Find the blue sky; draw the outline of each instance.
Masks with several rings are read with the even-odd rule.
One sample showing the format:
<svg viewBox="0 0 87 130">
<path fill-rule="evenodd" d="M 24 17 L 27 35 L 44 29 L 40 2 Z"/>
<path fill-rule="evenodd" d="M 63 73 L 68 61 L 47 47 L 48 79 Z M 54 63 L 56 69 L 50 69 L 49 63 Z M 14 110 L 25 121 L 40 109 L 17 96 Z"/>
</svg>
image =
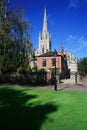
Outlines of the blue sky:
<svg viewBox="0 0 87 130">
<path fill-rule="evenodd" d="M 46 6 L 47 11 L 48 25 L 49 33 L 51 34 L 52 40 L 52 50 L 56 49 L 59 50 L 60 48 L 60 44 L 62 44 L 65 50 L 71 52 L 78 58 L 86 57 L 87 55 L 87 0 L 14 0 L 14 3 L 13 1 L 12 6 L 19 8 L 23 8 L 25 11 L 25 20 L 28 20 L 26 21 L 31 22 L 33 27 L 30 33 L 31 35 L 31 39 L 34 45 L 35 49 L 38 48 L 38 38 L 39 32 L 43 31 L 42 30 L 43 19 L 44 7 Z"/>
</svg>

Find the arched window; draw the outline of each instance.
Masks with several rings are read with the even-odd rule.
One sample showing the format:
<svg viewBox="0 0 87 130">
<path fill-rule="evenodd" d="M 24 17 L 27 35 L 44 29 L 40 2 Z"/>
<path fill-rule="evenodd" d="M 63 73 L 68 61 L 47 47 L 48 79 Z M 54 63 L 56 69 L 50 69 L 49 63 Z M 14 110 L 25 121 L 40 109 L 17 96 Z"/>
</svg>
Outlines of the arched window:
<svg viewBox="0 0 87 130">
<path fill-rule="evenodd" d="M 44 53 L 44 46 L 42 49 L 42 53 Z"/>
</svg>

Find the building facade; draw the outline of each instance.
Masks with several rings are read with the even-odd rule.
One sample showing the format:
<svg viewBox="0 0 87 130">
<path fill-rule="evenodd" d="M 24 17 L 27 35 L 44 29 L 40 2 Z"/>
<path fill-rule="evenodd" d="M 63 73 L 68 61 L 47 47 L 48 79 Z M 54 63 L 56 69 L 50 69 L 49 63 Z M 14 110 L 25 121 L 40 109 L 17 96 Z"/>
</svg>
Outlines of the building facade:
<svg viewBox="0 0 87 130">
<path fill-rule="evenodd" d="M 62 77 L 65 78 L 67 76 L 68 72 L 67 62 L 65 58 L 61 55 L 58 54 L 58 51 L 56 57 L 54 56 L 54 52 L 52 51 L 48 51 L 50 52 L 47 52 L 37 57 L 37 65 L 38 69 L 44 68 L 46 71 L 53 70 L 51 69 L 55 68 L 55 63 L 56 65 L 56 69 L 60 74 L 61 72 Z"/>
<path fill-rule="evenodd" d="M 78 60 L 77 59 L 74 55 L 74 54 L 68 51 L 65 52 L 63 47 L 64 46 L 60 45 L 60 49 L 59 54 L 63 56 L 64 55 L 66 55 L 66 57 L 68 68 L 71 74 L 73 74 L 77 73 L 78 69 L 77 64 L 78 64 Z"/>
<path fill-rule="evenodd" d="M 55 58 L 52 50 L 51 49 L 51 37 L 48 30 L 47 18 L 46 9 L 45 7 L 44 12 L 43 25 L 42 32 L 43 33 L 39 34 L 39 44 L 37 50 L 35 52 L 36 60 L 36 64 L 38 68 L 39 69 L 43 68 L 47 71 L 49 71 L 49 69 L 55 68 L 55 61 L 56 61 L 56 69 L 57 69 L 59 73 L 61 73 L 63 78 L 65 78 L 69 77 L 69 74 L 72 73 L 76 73 L 77 71 L 77 60 L 72 53 L 68 52 L 65 52 L 63 47 L 61 44 L 60 49 L 61 50 L 57 51 L 57 54 L 56 59 Z"/>
<path fill-rule="evenodd" d="M 66 53 L 67 61 L 68 68 L 70 69 L 70 73 L 77 73 L 78 68 L 77 65 L 78 60 L 77 59 L 73 54 L 74 53 L 68 52 L 64 52 Z"/>
</svg>

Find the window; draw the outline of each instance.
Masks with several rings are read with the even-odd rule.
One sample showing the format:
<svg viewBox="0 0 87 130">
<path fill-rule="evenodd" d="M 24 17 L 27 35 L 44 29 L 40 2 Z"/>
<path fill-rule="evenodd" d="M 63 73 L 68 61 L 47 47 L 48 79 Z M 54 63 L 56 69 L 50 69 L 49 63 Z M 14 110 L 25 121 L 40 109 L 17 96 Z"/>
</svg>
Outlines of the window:
<svg viewBox="0 0 87 130">
<path fill-rule="evenodd" d="M 42 59 L 42 67 L 46 67 L 46 59 Z"/>
<path fill-rule="evenodd" d="M 42 49 L 42 53 L 44 53 L 44 46 Z"/>
<path fill-rule="evenodd" d="M 67 54 L 67 59 L 70 60 L 70 56 L 68 55 Z"/>
<path fill-rule="evenodd" d="M 50 65 L 55 66 L 56 60 L 56 58 L 52 58 L 51 61 L 52 64 Z"/>
</svg>

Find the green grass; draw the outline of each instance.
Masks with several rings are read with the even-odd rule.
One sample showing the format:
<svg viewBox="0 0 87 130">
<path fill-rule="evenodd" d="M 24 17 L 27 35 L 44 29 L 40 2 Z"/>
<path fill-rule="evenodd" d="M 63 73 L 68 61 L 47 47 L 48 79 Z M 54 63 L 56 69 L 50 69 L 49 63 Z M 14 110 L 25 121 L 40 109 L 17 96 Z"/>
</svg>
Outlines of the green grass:
<svg viewBox="0 0 87 130">
<path fill-rule="evenodd" d="M 0 130 L 87 130 L 87 93 L 85 92 L 72 92 L 58 91 L 56 92 L 52 90 L 48 90 L 32 89 L 23 88 L 11 87 L 6 87 L 1 86 L 0 89 Z"/>
</svg>

